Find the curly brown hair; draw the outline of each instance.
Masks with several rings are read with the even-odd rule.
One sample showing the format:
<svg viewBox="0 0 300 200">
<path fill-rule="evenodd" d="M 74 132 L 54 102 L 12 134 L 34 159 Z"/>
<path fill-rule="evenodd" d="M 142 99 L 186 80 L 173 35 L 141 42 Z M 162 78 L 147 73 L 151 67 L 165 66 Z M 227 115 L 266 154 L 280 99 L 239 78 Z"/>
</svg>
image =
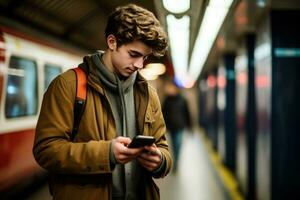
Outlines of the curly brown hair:
<svg viewBox="0 0 300 200">
<path fill-rule="evenodd" d="M 134 4 L 127 4 L 129 5 L 117 7 L 110 15 L 108 19 L 107 24 L 105 31 L 105 36 L 106 38 L 111 34 L 115 36 L 117 40 L 117 45 L 120 46 L 124 44 L 129 43 L 136 40 L 141 41 L 151 48 L 152 48 L 154 56 L 162 56 L 164 55 L 168 45 L 167 36 L 156 17 L 155 17 L 153 13 L 141 7 Z"/>
</svg>

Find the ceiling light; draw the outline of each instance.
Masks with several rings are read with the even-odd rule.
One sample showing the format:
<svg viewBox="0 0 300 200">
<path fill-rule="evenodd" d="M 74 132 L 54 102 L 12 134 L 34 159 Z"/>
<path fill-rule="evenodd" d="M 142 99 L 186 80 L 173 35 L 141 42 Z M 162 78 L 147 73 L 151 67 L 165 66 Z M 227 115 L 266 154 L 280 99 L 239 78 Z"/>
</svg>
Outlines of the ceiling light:
<svg viewBox="0 0 300 200">
<path fill-rule="evenodd" d="M 182 75 L 187 73 L 188 63 L 189 38 L 190 24 L 190 17 L 186 15 L 185 14 L 182 18 L 178 19 L 173 15 L 167 15 L 166 20 L 167 20 L 168 28 L 168 32 L 170 44 L 171 52 L 172 64 L 173 62 L 174 70 L 176 75 Z"/>
<path fill-rule="evenodd" d="M 147 80 L 154 80 L 158 78 L 158 75 L 154 75 L 151 71 L 152 70 L 146 69 L 142 69 L 144 70 L 140 70 L 141 75 Z"/>
<path fill-rule="evenodd" d="M 165 73 L 166 69 L 165 65 L 161 63 L 150 63 L 146 65 L 145 68 L 144 68 L 139 71 L 146 80 L 154 80 L 158 78 L 158 75 L 160 75 L 164 73 Z"/>
<path fill-rule="evenodd" d="M 207 59 L 209 52 L 213 45 L 217 35 L 224 20 L 228 12 L 230 6 L 233 0 L 211 0 L 208 7 L 206 8 L 202 23 L 197 36 L 191 57 L 188 74 L 192 80 L 197 80 L 198 77 Z"/>
<path fill-rule="evenodd" d="M 166 69 L 165 65 L 161 63 L 150 63 L 148 64 L 147 64 L 145 68 L 147 69 L 151 69 L 152 70 L 154 74 L 160 75 L 164 73 L 165 73 Z"/>
<path fill-rule="evenodd" d="M 162 0 L 164 8 L 168 10 L 169 12 L 174 13 L 182 13 L 187 11 L 188 9 L 189 11 L 190 5 L 190 0 L 176 0 L 176 2 L 173 1 L 175 0 Z"/>
<path fill-rule="evenodd" d="M 217 8 L 218 7 L 229 8 L 231 5 L 233 1 L 234 0 L 210 0 L 209 4 L 208 6 Z"/>
</svg>

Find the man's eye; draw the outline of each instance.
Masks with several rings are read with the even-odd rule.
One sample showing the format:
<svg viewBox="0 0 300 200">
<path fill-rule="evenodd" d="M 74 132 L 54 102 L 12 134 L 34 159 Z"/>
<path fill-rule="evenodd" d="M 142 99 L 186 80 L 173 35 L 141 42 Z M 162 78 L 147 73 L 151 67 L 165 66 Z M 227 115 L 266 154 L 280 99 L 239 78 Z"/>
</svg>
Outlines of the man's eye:
<svg viewBox="0 0 300 200">
<path fill-rule="evenodd" d="M 136 58 L 140 56 L 141 55 L 130 53 L 129 54 L 130 56 L 134 58 Z"/>
</svg>

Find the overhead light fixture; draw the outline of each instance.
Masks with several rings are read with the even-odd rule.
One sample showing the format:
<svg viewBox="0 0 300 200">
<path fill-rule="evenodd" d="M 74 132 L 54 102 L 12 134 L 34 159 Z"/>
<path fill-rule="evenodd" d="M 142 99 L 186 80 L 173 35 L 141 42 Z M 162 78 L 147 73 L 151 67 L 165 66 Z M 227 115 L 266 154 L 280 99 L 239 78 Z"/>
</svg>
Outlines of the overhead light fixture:
<svg viewBox="0 0 300 200">
<path fill-rule="evenodd" d="M 168 10 L 169 12 L 177 14 L 179 13 L 183 13 L 190 9 L 190 0 L 176 0 L 174 3 L 174 0 L 162 0 L 164 8 Z"/>
<path fill-rule="evenodd" d="M 211 7 L 218 8 L 216 7 L 226 8 L 228 9 L 231 5 L 233 1 L 234 0 L 210 0 L 209 5 L 207 5 Z"/>
<path fill-rule="evenodd" d="M 139 71 L 146 80 L 154 80 L 158 78 L 158 76 L 164 73 L 165 73 L 166 69 L 165 65 L 161 63 L 150 63 L 146 65 L 145 68 L 144 68 Z"/>
<path fill-rule="evenodd" d="M 229 8 L 234 0 L 211 0 L 205 11 L 202 23 L 197 36 L 191 57 L 188 73 L 189 77 L 193 80 L 196 81 L 207 59 L 209 53 L 213 45 L 219 31 L 228 12 Z"/>
<path fill-rule="evenodd" d="M 167 27 L 169 37 L 171 52 L 172 63 L 173 63 L 175 75 L 182 76 L 183 76 L 187 73 L 188 63 L 189 38 L 190 24 L 190 17 L 186 15 L 185 14 L 182 18 L 178 19 L 173 15 L 169 14 L 171 15 L 167 15 L 166 20 L 167 20 L 168 28 Z"/>
<path fill-rule="evenodd" d="M 188 59 L 190 30 L 190 17 L 184 14 L 181 18 L 177 18 L 173 15 L 169 13 L 166 17 L 168 34 L 169 36 L 172 62 L 174 67 L 175 77 L 179 84 L 185 87 L 192 87 L 198 78 L 198 77 L 201 72 L 209 53 L 231 5 L 234 0 L 210 0 L 204 15 L 201 27 L 199 30 L 192 53 L 190 63 Z M 162 0 L 163 5 L 168 12 L 175 14 L 184 13 L 190 9 L 190 0 L 177 0 L 175 3 L 174 0 Z"/>
</svg>

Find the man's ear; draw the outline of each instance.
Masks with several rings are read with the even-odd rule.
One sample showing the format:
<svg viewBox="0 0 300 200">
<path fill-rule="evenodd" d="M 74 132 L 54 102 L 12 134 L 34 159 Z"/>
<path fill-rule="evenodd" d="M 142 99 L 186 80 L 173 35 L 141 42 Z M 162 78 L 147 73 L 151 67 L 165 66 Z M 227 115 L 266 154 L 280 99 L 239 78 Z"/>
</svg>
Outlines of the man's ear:
<svg viewBox="0 0 300 200">
<path fill-rule="evenodd" d="M 107 40 L 107 44 L 109 49 L 111 50 L 115 50 L 117 46 L 117 41 L 115 36 L 111 34 L 109 36 L 108 34 Z"/>
</svg>

